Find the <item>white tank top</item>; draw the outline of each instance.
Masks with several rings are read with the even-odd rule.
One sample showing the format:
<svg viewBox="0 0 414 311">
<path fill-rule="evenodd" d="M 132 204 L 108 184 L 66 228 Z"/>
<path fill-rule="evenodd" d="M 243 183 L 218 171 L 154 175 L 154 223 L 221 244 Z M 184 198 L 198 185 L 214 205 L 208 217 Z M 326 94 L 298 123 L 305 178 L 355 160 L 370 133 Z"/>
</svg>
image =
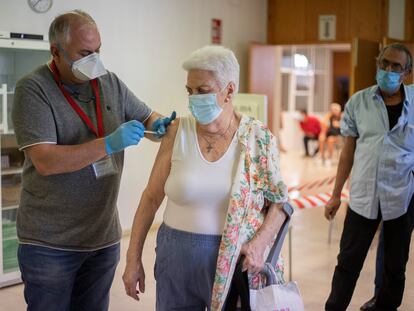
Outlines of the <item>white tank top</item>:
<svg viewBox="0 0 414 311">
<path fill-rule="evenodd" d="M 221 158 L 214 162 L 207 161 L 202 154 L 197 140 L 195 119 L 191 116 L 181 118 L 174 143 L 171 165 L 171 170 L 164 189 L 168 198 L 163 220 L 169 226 L 176 229 L 195 233 L 221 235 L 222 233 L 228 208 L 231 188 L 240 154 L 240 149 L 237 142 L 237 134 L 235 134 L 227 150 Z"/>
</svg>

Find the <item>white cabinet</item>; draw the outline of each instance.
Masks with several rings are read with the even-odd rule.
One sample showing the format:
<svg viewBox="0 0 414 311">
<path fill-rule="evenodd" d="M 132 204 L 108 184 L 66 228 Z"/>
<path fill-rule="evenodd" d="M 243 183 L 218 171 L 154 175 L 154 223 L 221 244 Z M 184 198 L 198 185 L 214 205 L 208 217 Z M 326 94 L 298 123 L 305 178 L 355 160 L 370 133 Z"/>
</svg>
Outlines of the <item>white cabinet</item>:
<svg viewBox="0 0 414 311">
<path fill-rule="evenodd" d="M 18 209 L 21 187 L 21 176 L 24 157 L 23 153 L 18 150 L 13 125 L 11 121 L 11 111 L 15 86 L 16 82 L 22 77 L 50 59 L 49 44 L 43 41 L 28 40 L 22 39 L 0 39 L 0 103 L 1 107 L 0 111 L 1 155 L 1 177 L 0 184 L 1 188 L 0 195 L 1 205 L 0 222 L 2 226 L 2 230 L 0 230 L 0 287 L 2 287 L 20 282 L 20 274 L 17 259 L 17 254 L 18 242 L 16 232 L 16 218 Z"/>
</svg>

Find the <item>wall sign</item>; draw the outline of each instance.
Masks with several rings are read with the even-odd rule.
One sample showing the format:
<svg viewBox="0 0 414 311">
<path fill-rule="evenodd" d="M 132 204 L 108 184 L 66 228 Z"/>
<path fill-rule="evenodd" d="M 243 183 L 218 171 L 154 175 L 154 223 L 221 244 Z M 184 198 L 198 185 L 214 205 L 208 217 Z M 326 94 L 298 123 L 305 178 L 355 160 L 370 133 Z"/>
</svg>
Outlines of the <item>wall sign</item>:
<svg viewBox="0 0 414 311">
<path fill-rule="evenodd" d="M 319 40 L 323 41 L 328 40 L 336 40 L 336 15 L 319 15 Z"/>
<path fill-rule="evenodd" d="M 211 43 L 214 44 L 221 44 L 222 38 L 222 23 L 221 19 L 212 19 L 211 26 Z"/>
</svg>

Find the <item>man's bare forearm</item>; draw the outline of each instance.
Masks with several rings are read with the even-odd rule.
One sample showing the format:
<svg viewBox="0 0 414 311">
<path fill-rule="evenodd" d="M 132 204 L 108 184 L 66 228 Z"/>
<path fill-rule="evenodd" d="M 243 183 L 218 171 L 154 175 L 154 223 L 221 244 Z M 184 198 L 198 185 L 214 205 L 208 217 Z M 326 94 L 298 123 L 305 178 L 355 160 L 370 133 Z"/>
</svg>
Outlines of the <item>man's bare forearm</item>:
<svg viewBox="0 0 414 311">
<path fill-rule="evenodd" d="M 333 197 L 340 198 L 342 190 L 345 183 L 349 176 L 352 169 L 354 157 L 355 148 L 356 144 L 355 139 L 356 138 L 348 137 L 347 136 L 345 144 L 341 152 L 334 188 L 332 195 Z"/>
<path fill-rule="evenodd" d="M 29 147 L 25 150 L 26 155 L 30 158 L 38 172 L 42 175 L 46 176 L 50 175 L 73 172 L 81 169 L 93 163 L 102 158 L 106 155 L 104 139 L 100 138 L 83 144 L 73 145 L 65 145 L 43 144 L 36 145 Z"/>
</svg>

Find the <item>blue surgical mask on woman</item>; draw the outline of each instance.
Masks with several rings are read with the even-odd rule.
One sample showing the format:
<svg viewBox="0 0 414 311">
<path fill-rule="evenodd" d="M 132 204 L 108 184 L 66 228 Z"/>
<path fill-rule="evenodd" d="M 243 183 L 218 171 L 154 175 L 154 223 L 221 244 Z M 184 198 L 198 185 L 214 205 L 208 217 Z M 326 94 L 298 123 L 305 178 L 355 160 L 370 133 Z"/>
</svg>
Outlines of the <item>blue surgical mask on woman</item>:
<svg viewBox="0 0 414 311">
<path fill-rule="evenodd" d="M 189 95 L 189 109 L 194 117 L 200 124 L 205 125 L 212 123 L 213 121 L 217 119 L 223 110 L 217 103 L 217 93 L 208 93 L 210 94 L 205 94 Z"/>
<path fill-rule="evenodd" d="M 401 73 L 389 71 L 386 71 L 382 69 L 377 69 L 376 79 L 379 87 L 380 87 L 380 89 L 388 93 L 392 93 L 397 91 L 399 88 L 401 84 L 400 80 L 401 76 Z"/>
</svg>

